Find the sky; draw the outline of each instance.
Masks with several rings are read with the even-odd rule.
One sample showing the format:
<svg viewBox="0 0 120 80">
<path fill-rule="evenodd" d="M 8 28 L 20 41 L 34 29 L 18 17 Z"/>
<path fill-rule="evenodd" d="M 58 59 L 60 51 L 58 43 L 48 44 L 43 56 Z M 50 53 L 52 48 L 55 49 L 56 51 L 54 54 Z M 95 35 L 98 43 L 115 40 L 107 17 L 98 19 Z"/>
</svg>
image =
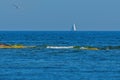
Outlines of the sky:
<svg viewBox="0 0 120 80">
<path fill-rule="evenodd" d="M 120 31 L 120 0 L 0 0 L 0 30 L 16 31 L 20 30 L 24 30 L 43 31 L 70 31 L 73 24 L 76 24 L 77 30 L 80 31 Z"/>
</svg>

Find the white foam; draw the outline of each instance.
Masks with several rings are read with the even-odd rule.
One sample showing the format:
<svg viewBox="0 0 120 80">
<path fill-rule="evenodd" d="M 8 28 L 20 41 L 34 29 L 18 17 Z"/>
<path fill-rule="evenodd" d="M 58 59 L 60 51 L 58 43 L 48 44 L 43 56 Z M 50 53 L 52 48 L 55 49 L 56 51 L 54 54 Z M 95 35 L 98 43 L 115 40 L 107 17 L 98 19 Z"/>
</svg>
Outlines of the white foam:
<svg viewBox="0 0 120 80">
<path fill-rule="evenodd" d="M 69 49 L 74 47 L 72 46 L 48 46 L 45 48 L 56 49 Z"/>
<path fill-rule="evenodd" d="M 84 47 L 80 47 L 80 49 L 84 49 L 83 50 L 88 48 Z"/>
</svg>

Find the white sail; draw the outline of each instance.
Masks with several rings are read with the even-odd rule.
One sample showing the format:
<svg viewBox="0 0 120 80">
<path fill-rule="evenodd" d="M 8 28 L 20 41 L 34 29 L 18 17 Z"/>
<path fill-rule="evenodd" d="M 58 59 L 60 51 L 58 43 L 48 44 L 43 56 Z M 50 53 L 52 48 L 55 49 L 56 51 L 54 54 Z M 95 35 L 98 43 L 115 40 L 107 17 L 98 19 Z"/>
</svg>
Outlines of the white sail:
<svg viewBox="0 0 120 80">
<path fill-rule="evenodd" d="M 72 31 L 76 31 L 76 28 L 75 23 L 72 28 Z"/>
</svg>

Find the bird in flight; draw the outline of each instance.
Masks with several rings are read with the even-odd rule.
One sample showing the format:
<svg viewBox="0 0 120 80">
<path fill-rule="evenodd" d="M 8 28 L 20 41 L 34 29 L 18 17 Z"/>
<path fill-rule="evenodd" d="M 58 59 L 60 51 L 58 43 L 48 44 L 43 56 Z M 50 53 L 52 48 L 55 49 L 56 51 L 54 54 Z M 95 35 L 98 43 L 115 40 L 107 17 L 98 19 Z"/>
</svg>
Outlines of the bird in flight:
<svg viewBox="0 0 120 80">
<path fill-rule="evenodd" d="M 15 9 L 20 9 L 20 6 L 16 4 L 13 4 L 13 7 L 17 8 Z"/>
</svg>

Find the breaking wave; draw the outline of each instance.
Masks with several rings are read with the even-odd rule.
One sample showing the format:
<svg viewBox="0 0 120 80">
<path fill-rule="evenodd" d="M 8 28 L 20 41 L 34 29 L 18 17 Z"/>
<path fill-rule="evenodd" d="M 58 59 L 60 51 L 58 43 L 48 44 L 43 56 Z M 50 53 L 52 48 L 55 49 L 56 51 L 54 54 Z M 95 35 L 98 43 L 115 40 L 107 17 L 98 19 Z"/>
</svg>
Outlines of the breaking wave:
<svg viewBox="0 0 120 80">
<path fill-rule="evenodd" d="M 86 47 L 74 46 L 46 46 L 46 48 L 51 49 L 74 49 L 87 50 L 98 50 L 98 48 L 92 47 Z"/>
<path fill-rule="evenodd" d="M 45 48 L 54 49 L 70 49 L 75 47 L 73 46 L 48 46 Z"/>
<path fill-rule="evenodd" d="M 46 48 L 51 49 L 73 49 L 86 50 L 117 50 L 115 49 L 119 50 L 120 48 L 120 46 L 109 46 L 99 47 L 85 46 L 46 46 Z"/>
</svg>

